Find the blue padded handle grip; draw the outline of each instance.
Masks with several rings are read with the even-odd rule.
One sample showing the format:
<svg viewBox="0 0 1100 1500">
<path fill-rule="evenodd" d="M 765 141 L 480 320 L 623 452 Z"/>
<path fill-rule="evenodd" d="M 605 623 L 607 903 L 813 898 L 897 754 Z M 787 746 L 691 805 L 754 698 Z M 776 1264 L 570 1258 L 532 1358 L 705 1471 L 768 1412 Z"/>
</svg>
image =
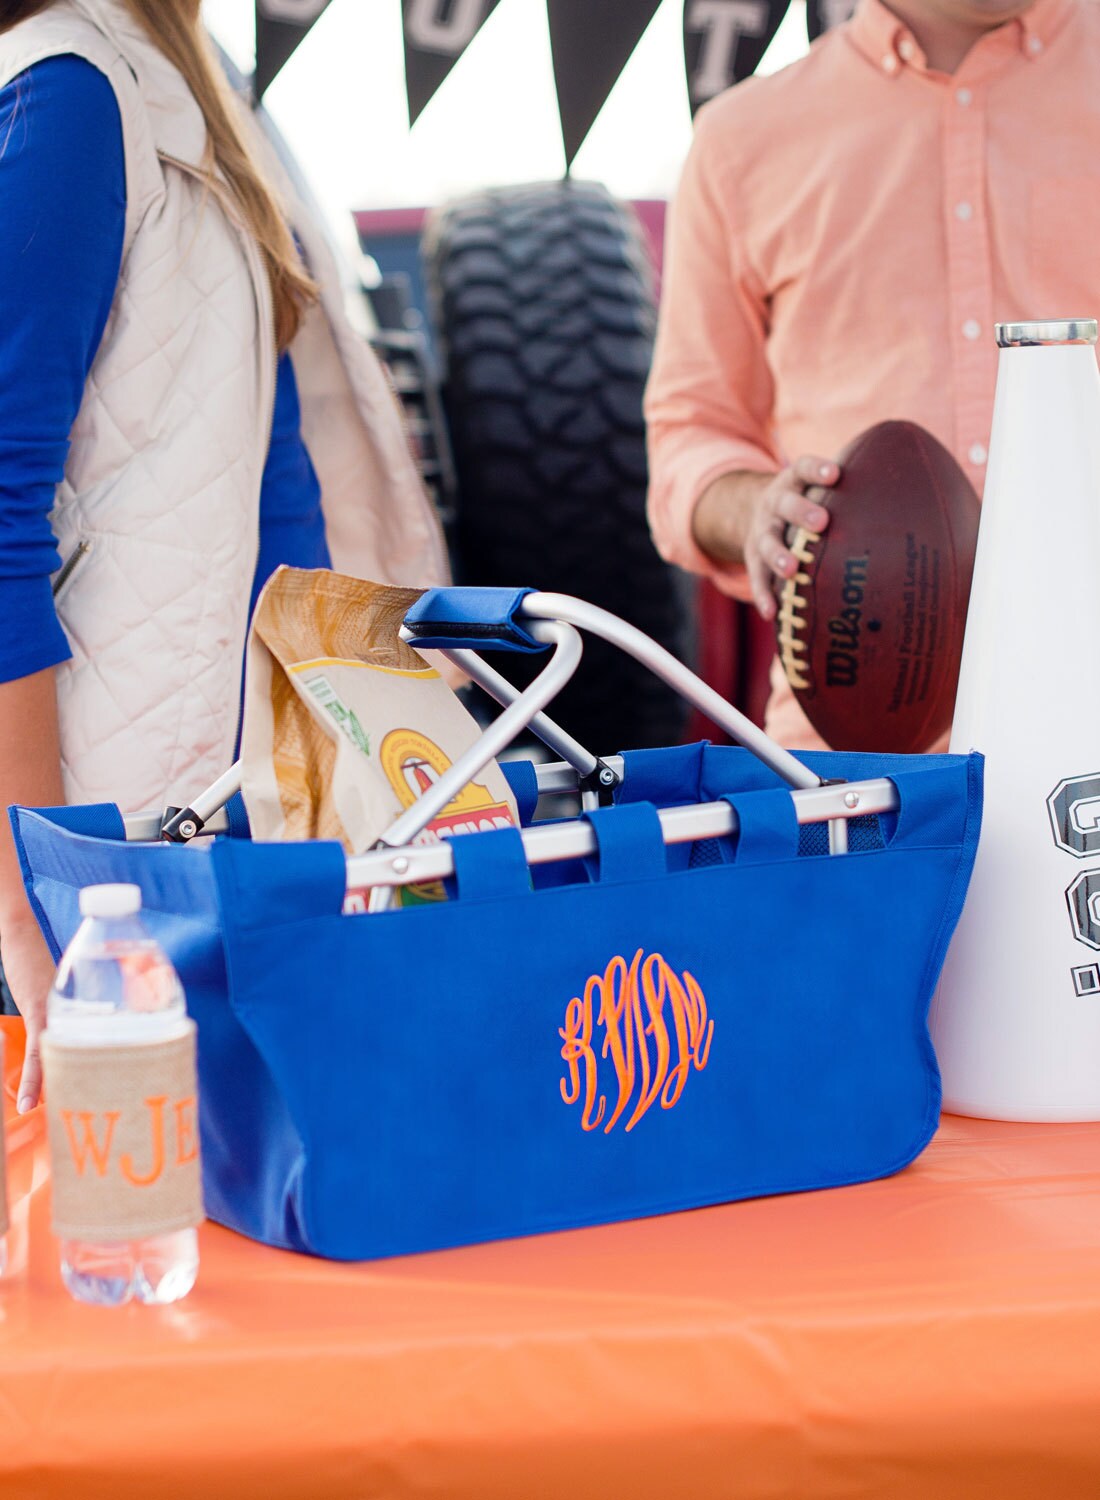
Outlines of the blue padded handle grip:
<svg viewBox="0 0 1100 1500">
<path fill-rule="evenodd" d="M 427 589 L 405 616 L 404 624 L 418 646 L 427 649 L 488 649 L 530 653 L 546 650 L 547 646 L 534 638 L 518 619 L 522 601 L 533 589 L 451 587 Z"/>
</svg>

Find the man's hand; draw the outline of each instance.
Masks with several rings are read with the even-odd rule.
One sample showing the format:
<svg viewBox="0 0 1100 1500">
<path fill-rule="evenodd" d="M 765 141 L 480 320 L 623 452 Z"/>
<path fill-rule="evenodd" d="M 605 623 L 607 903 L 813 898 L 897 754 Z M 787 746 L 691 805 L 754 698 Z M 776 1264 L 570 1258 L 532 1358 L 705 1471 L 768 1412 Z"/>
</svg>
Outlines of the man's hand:
<svg viewBox="0 0 1100 1500">
<path fill-rule="evenodd" d="M 42 1083 L 40 1036 L 45 1026 L 47 998 L 55 970 L 54 960 L 28 907 L 25 921 L 6 921 L 0 950 L 5 980 L 24 1020 L 26 1031 L 25 1057 L 18 1094 L 18 1111 L 24 1113 L 38 1104 Z"/>
<path fill-rule="evenodd" d="M 835 485 L 841 474 L 836 462 L 812 455 L 805 455 L 776 475 L 746 472 L 726 474 L 713 481 L 700 498 L 693 514 L 693 536 L 700 549 L 719 562 L 743 562 L 747 570 L 756 608 L 764 619 L 773 619 L 776 612 L 775 581 L 789 578 L 798 568 L 784 541 L 786 527 L 792 523 L 820 533 L 829 523 L 829 512 L 818 502 L 822 491 Z"/>
</svg>

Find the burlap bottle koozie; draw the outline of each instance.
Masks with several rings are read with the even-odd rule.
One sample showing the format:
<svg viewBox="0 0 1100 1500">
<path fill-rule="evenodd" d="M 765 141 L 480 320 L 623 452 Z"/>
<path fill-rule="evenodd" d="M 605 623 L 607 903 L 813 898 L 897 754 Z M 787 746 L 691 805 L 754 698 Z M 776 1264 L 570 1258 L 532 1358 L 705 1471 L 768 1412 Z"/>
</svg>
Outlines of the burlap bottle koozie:
<svg viewBox="0 0 1100 1500">
<path fill-rule="evenodd" d="M 42 1040 L 53 1195 L 53 1231 L 61 1238 L 105 1242 L 144 1238 L 195 1226 L 203 1219 L 199 1146 L 194 1023 L 188 1022 L 186 1034 L 165 1042 L 90 1047 L 59 1044 L 46 1033 Z"/>
</svg>

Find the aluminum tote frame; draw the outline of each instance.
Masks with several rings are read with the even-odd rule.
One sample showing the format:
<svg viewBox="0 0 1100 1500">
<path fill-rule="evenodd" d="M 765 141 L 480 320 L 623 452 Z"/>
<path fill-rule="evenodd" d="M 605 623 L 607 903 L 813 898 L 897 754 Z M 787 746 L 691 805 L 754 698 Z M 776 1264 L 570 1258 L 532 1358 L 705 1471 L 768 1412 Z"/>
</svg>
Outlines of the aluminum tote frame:
<svg viewBox="0 0 1100 1500">
<path fill-rule="evenodd" d="M 528 726 L 565 760 L 563 764 L 536 768 L 540 792 L 583 791 L 582 806 L 598 801 L 589 785 L 595 773 L 611 787 L 623 776 L 620 757 L 598 758 L 542 712 L 576 672 L 582 656 L 581 628 L 599 636 L 634 656 L 790 784 L 800 822 L 828 822 L 830 854 L 847 853 L 847 818 L 893 810 L 897 801 L 891 782 L 880 780 L 829 786 L 668 652 L 639 630 L 599 607 L 563 594 L 536 591 L 523 596 L 518 610 L 530 635 L 553 650 L 548 664 L 522 693 L 475 652 L 465 648 L 442 649 L 443 654 L 504 705 L 504 711 L 463 755 L 380 836 L 375 851 L 349 858 L 349 888 L 401 885 L 442 878 L 454 869 L 446 844 L 412 847 L 412 841 L 474 777 Z M 127 838 L 160 837 L 172 842 L 187 842 L 203 831 L 214 833 L 227 827 L 223 806 L 242 784 L 239 761 L 181 812 L 165 820 L 148 814 L 125 819 Z M 660 812 L 668 843 L 726 836 L 736 830 L 736 818 L 727 803 Z M 522 831 L 532 862 L 582 856 L 594 850 L 589 825 L 582 822 Z M 402 627 L 401 639 L 416 642 L 413 633 Z"/>
</svg>

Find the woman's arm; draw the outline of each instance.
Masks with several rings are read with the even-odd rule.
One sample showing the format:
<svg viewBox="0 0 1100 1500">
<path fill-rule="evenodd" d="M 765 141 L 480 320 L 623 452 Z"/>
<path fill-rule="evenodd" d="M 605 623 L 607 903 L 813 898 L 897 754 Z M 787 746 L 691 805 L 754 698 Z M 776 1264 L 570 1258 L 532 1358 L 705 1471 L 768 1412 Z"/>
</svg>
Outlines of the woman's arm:
<svg viewBox="0 0 1100 1500">
<path fill-rule="evenodd" d="M 28 1051 L 20 1093 L 21 1109 L 36 1103 L 40 1089 L 38 1041 L 53 964 L 23 894 L 5 811 L 10 804 L 48 805 L 63 801 L 54 668 L 69 656 L 69 645 L 52 605 L 51 576 L 61 563 L 49 520 L 68 454 L 69 438 L 113 301 L 122 253 L 126 204 L 125 169 L 119 109 L 111 85 L 91 64 L 70 55 L 37 63 L 0 92 L 0 956 L 13 996 L 27 1022 Z"/>
<path fill-rule="evenodd" d="M 53 668 L 17 680 L 0 683 L 0 805 L 52 806 L 64 802 L 60 765 L 56 692 Z M 37 1102 L 41 1086 L 39 1036 L 44 1024 L 47 994 L 55 967 L 26 899 L 7 816 L 0 826 L 0 957 L 7 982 L 18 1001 L 27 1029 L 26 1057 L 19 1092 L 19 1108 L 22 1113 Z"/>
</svg>

